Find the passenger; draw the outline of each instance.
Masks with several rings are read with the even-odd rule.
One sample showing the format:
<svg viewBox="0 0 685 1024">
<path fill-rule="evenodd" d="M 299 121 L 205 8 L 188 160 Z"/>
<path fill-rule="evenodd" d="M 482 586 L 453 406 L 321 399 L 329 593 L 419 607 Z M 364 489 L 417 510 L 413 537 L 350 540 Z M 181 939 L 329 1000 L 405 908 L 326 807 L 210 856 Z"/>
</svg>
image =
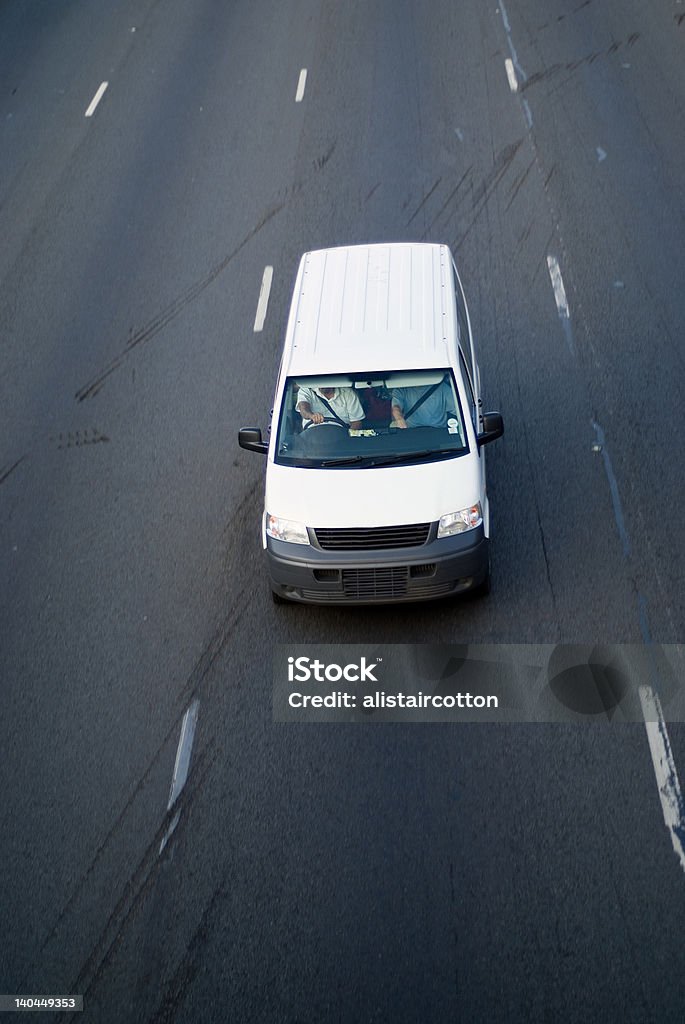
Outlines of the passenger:
<svg viewBox="0 0 685 1024">
<path fill-rule="evenodd" d="M 416 427 L 446 427 L 449 419 L 455 417 L 453 392 L 448 379 L 444 378 L 439 384 L 434 385 L 397 388 L 392 391 L 392 409 L 393 425 L 399 428 Z"/>
<path fill-rule="evenodd" d="M 329 387 L 318 388 L 300 387 L 298 391 L 296 409 L 301 414 L 303 429 L 312 424 L 319 424 L 327 420 L 332 420 L 352 429 L 360 429 L 364 415 L 364 410 L 358 397 L 352 387 L 333 388 Z"/>
</svg>

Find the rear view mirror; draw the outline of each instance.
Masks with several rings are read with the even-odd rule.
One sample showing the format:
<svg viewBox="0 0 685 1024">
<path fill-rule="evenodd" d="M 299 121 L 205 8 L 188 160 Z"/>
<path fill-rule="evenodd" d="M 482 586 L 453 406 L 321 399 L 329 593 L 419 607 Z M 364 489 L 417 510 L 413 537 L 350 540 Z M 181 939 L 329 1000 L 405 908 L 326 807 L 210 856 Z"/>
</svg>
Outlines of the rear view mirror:
<svg viewBox="0 0 685 1024">
<path fill-rule="evenodd" d="M 497 439 L 503 435 L 504 429 L 503 419 L 500 413 L 496 412 L 488 412 L 483 415 L 482 420 L 482 431 L 477 437 L 477 441 L 480 447 Z"/>
<path fill-rule="evenodd" d="M 264 454 L 268 452 L 268 443 L 262 440 L 261 428 L 241 428 L 239 432 L 239 445 L 244 449 Z"/>
</svg>

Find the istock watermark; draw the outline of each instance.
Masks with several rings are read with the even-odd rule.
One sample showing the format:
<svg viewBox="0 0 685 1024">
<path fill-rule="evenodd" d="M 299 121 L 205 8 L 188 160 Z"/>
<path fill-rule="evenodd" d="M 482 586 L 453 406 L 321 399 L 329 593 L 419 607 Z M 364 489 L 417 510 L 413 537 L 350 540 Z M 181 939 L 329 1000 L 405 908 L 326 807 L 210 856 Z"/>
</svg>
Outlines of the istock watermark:
<svg viewBox="0 0 685 1024">
<path fill-rule="evenodd" d="M 378 681 L 374 673 L 377 663 L 369 665 L 365 656 L 362 656 L 360 663 L 349 663 L 343 666 L 335 662 L 326 663 L 317 659 L 313 660 L 306 656 L 295 657 L 288 656 L 288 681 L 293 682 L 308 682 L 312 679 L 317 682 L 337 682 L 343 679 L 348 682 L 355 682 Z"/>
<path fill-rule="evenodd" d="M 656 707 L 661 721 L 685 722 L 685 658 L 680 645 L 538 645 L 494 644 L 488 645 L 402 644 L 398 645 L 282 645 L 276 649 L 273 662 L 274 682 L 273 711 L 275 721 L 380 723 L 385 722 L 640 722 Z"/>
</svg>

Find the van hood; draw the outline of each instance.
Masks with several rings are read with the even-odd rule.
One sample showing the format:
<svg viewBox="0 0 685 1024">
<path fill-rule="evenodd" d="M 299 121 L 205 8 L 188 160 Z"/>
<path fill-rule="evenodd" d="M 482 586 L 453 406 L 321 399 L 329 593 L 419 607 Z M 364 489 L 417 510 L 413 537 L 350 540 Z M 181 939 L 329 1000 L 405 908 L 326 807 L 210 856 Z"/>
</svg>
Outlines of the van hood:
<svg viewBox="0 0 685 1024">
<path fill-rule="evenodd" d="M 272 462 L 268 464 L 265 497 L 265 508 L 267 513 L 317 528 L 375 527 L 437 521 L 444 514 L 469 507 L 480 500 L 479 460 L 470 455 L 435 462 L 364 469 L 307 469 L 280 465 Z"/>
</svg>

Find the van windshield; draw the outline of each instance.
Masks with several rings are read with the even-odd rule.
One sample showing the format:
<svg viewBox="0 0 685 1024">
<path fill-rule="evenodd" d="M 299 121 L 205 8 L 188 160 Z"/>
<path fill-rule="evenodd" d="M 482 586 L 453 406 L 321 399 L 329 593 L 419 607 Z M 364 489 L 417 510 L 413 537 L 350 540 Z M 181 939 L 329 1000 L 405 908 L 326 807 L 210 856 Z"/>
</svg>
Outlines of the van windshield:
<svg viewBox="0 0 685 1024">
<path fill-rule="evenodd" d="M 406 371 L 383 371 L 361 377 L 354 375 L 331 375 L 287 380 L 279 417 L 275 458 L 277 463 L 308 468 L 368 468 L 442 459 L 460 456 L 469 450 L 461 407 L 452 372 L 448 367 L 434 370 Z"/>
</svg>

